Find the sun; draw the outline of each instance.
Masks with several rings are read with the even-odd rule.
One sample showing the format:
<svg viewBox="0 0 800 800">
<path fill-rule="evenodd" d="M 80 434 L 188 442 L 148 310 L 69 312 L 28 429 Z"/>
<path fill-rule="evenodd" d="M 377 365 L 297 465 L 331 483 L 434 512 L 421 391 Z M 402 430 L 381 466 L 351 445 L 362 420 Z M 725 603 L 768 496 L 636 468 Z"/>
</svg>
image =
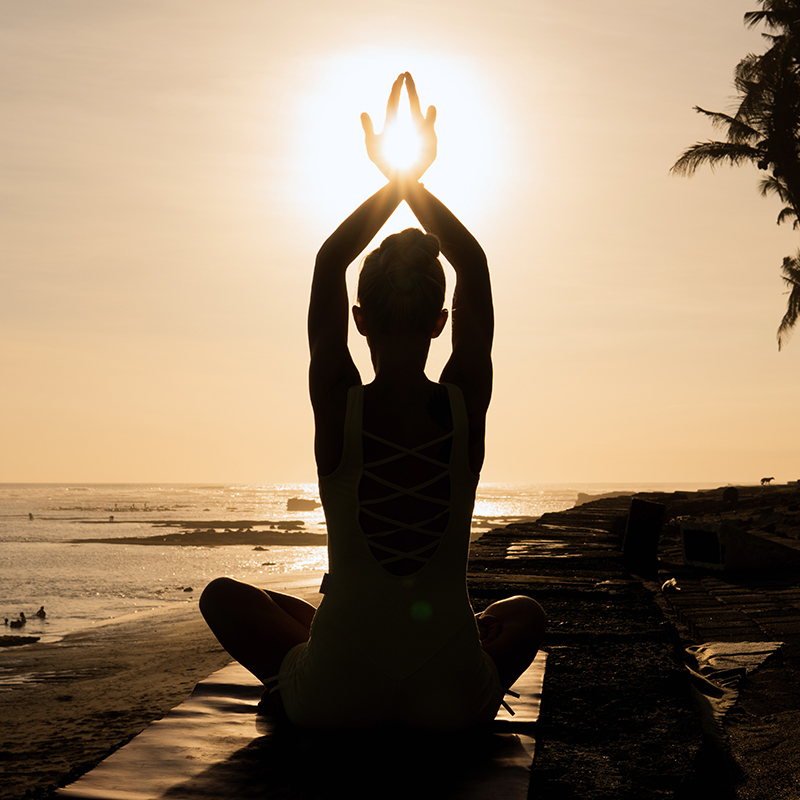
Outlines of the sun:
<svg viewBox="0 0 800 800">
<path fill-rule="evenodd" d="M 368 112 L 378 133 L 382 132 L 389 90 L 399 73 L 409 71 L 414 77 L 424 114 L 429 105 L 437 106 L 436 130 L 439 142 L 437 159 L 421 180 L 467 222 L 474 222 L 485 208 L 503 170 L 500 124 L 503 118 L 491 86 L 465 58 L 404 49 L 389 50 L 370 46 L 345 52 L 322 54 L 315 64 L 313 82 L 310 76 L 298 112 L 301 134 L 298 138 L 296 158 L 303 163 L 302 202 L 307 206 L 311 198 L 326 228 L 331 229 L 382 185 L 382 176 L 367 158 L 360 121 L 361 112 Z M 388 154 L 400 169 L 412 163 L 420 145 L 411 119 L 405 86 L 397 119 L 389 132 Z M 388 225 L 418 225 L 403 204 Z"/>
<path fill-rule="evenodd" d="M 406 102 L 405 107 L 401 107 L 397 119 L 387 125 L 384 130 L 383 151 L 385 156 L 391 165 L 400 170 L 406 169 L 415 163 L 420 156 L 422 143 L 411 118 Z"/>
</svg>

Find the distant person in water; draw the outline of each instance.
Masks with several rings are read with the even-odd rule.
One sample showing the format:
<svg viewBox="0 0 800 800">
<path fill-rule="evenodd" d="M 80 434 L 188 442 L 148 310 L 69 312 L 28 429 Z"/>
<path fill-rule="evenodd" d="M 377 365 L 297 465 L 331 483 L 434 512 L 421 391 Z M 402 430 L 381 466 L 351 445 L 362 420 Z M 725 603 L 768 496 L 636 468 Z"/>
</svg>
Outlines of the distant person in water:
<svg viewBox="0 0 800 800">
<path fill-rule="evenodd" d="M 42 619 L 46 618 L 46 613 L 44 608 L 42 605 L 39 610 L 36 612 L 36 616 Z"/>
<path fill-rule="evenodd" d="M 401 172 L 389 165 L 383 152 L 384 133 L 375 135 L 370 117 L 362 115 L 368 154 L 389 182 L 353 212 L 325 242 L 317 255 L 309 307 L 310 391 L 315 420 L 315 451 L 321 496 L 328 528 L 329 574 L 319 609 L 297 598 L 220 577 L 204 590 L 199 605 L 210 627 L 228 652 L 279 694 L 287 716 L 295 724 L 319 729 L 399 724 L 431 729 L 468 729 L 494 719 L 505 692 L 534 659 L 545 628 L 545 612 L 529 597 L 515 597 L 495 602 L 475 618 L 465 586 L 473 501 L 484 456 L 485 417 L 491 394 L 493 310 L 487 261 L 481 246 L 447 208 L 418 182 L 437 154 L 433 106 L 423 118 L 413 80 L 407 72 L 394 81 L 387 108 L 386 125 L 395 119 L 404 82 L 423 149 L 417 163 Z M 364 386 L 347 345 L 349 306 L 344 274 L 404 200 L 426 231 L 411 228 L 390 236 L 363 260 L 352 317 L 358 332 L 366 338 L 376 377 Z M 452 353 L 437 383 L 423 373 L 432 339 L 440 335 L 448 321 L 440 249 L 457 273 L 452 315 Z"/>
</svg>

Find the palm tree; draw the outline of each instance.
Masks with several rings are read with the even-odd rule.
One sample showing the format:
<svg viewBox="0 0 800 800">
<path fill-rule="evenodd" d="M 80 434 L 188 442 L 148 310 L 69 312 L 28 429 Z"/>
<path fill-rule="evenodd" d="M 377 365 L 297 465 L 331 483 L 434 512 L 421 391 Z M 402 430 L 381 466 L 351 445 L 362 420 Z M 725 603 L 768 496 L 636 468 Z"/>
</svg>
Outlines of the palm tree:
<svg viewBox="0 0 800 800">
<path fill-rule="evenodd" d="M 762 55 L 749 54 L 739 62 L 734 73 L 734 83 L 738 96 L 739 106 L 733 115 L 708 111 L 696 105 L 695 110 L 711 119 L 712 126 L 725 132 L 725 141 L 709 141 L 696 143 L 687 149 L 671 168 L 675 174 L 690 176 L 702 165 L 707 163 L 713 168 L 720 164 L 738 165 L 752 163 L 767 173 L 759 185 L 762 196 L 775 195 L 785 204 L 778 216 L 778 224 L 791 221 L 795 229 L 800 228 L 800 0 L 758 0 L 763 10 L 745 13 L 745 23 L 752 27 L 762 22 L 775 33 L 762 34 L 771 45 Z M 794 257 L 785 257 L 781 267 L 783 279 L 789 288 L 788 306 L 777 332 L 779 350 L 788 338 L 800 315 L 800 249 Z"/>
</svg>

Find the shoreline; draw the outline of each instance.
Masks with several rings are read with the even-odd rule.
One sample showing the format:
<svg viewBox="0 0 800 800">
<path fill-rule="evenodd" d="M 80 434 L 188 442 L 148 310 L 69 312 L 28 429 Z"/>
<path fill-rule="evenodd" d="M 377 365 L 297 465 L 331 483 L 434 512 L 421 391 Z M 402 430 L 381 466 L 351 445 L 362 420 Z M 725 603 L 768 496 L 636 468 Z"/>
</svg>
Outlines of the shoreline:
<svg viewBox="0 0 800 800">
<path fill-rule="evenodd" d="M 189 696 L 197 683 L 232 661 L 206 626 L 195 601 L 179 605 L 181 609 L 161 608 L 108 621 L 65 635 L 61 641 L 4 648 L 0 656 L 3 680 L 0 684 L 0 717 L 3 721 L 2 759 L 0 763 L 0 799 L 5 800 L 47 796 L 57 786 L 72 782 Z M 318 571 L 278 575 L 263 586 L 299 595 L 315 603 L 322 572 Z"/>
<path fill-rule="evenodd" d="M 67 540 L 67 544 L 100 544 L 147 545 L 189 547 L 244 546 L 262 547 L 281 546 L 327 546 L 327 534 L 320 534 L 301 532 L 294 533 L 273 531 L 262 532 L 254 531 L 218 532 L 209 527 L 209 530 L 199 530 L 187 532 L 135 537 L 83 538 Z"/>
</svg>

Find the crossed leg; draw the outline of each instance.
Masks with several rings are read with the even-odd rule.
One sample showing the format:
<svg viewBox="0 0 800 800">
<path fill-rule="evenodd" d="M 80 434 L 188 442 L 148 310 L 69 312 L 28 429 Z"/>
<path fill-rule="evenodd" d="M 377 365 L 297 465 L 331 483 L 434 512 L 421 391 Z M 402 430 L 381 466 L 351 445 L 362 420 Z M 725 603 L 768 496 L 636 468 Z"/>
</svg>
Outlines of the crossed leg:
<svg viewBox="0 0 800 800">
<path fill-rule="evenodd" d="M 310 604 L 294 596 L 266 590 L 228 578 L 217 578 L 207 586 L 200 597 L 200 609 L 208 625 L 227 652 L 263 682 L 276 675 L 285 656 L 294 645 L 308 641 L 310 628 L 316 609 Z M 477 616 L 483 649 L 494 660 L 503 687 L 510 687 L 533 661 L 543 638 L 547 622 L 545 612 L 537 602 L 527 596 L 514 596 L 493 603 Z"/>
<path fill-rule="evenodd" d="M 266 590 L 228 578 L 217 578 L 204 589 L 199 602 L 200 610 L 211 630 L 228 653 L 263 682 L 278 674 L 283 659 L 292 647 L 308 640 L 311 623 L 316 609 L 310 604 L 294 596 Z"/>
<path fill-rule="evenodd" d="M 477 621 L 484 651 L 492 658 L 497 668 L 502 686 L 507 688 L 512 686 L 533 661 L 542 641 L 547 623 L 546 613 L 534 599 L 524 596 L 514 596 L 493 603 L 477 616 Z"/>
</svg>

